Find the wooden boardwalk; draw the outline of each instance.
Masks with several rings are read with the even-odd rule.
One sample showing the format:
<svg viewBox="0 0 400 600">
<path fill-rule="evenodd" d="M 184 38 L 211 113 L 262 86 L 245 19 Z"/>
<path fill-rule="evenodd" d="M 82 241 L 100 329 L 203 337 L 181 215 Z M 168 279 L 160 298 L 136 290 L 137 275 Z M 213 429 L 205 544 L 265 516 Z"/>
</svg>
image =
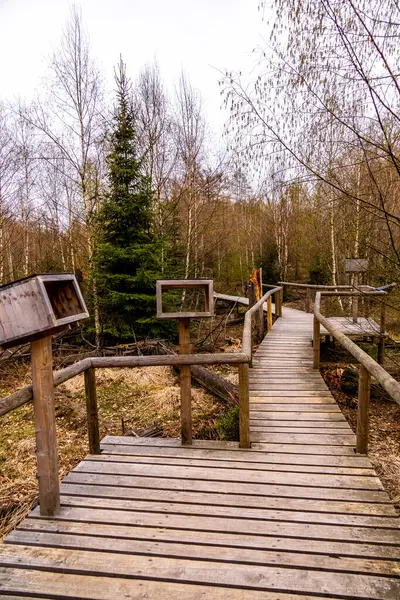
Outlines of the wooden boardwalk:
<svg viewBox="0 0 400 600">
<path fill-rule="evenodd" d="M 354 455 L 354 436 L 318 372 L 312 370 L 311 328 L 313 316 L 287 308 L 255 355 L 250 377 L 252 449 L 240 450 L 237 443 L 197 441 L 190 447 L 182 447 L 178 440 L 119 437 L 105 437 L 102 456 L 89 456 L 63 480 L 60 512 L 56 519 L 43 518 L 36 508 L 7 539 L 0 549 L 0 597 L 14 598 L 205 600 L 306 600 L 328 598 L 399 600 L 400 596 L 400 538 L 396 514 L 367 457 Z"/>
</svg>

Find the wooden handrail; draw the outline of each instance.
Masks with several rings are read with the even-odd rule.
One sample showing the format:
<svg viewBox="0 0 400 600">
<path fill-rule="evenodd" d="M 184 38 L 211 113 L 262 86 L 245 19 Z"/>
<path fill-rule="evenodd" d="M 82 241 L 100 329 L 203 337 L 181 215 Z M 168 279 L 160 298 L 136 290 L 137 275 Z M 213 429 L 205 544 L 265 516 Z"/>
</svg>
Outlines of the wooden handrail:
<svg viewBox="0 0 400 600">
<path fill-rule="evenodd" d="M 121 357 L 96 357 L 84 359 L 64 369 L 53 372 L 53 376 L 54 386 L 57 386 L 91 368 L 111 368 L 128 367 L 161 366 L 196 365 L 213 364 L 240 364 L 249 362 L 249 357 L 243 353 L 223 353 L 219 354 L 202 354 L 174 355 L 135 356 Z M 33 399 L 33 393 L 32 386 L 29 385 L 6 397 L 0 399 L 0 417 Z"/>
<path fill-rule="evenodd" d="M 318 292 L 316 296 L 314 311 L 314 316 L 329 332 L 358 362 L 364 366 L 377 381 L 387 392 L 393 400 L 400 404 L 400 383 L 395 380 L 392 376 L 371 357 L 331 323 L 328 318 L 324 317 L 320 312 L 321 297 L 322 293 Z"/>
<path fill-rule="evenodd" d="M 250 363 L 252 359 L 252 315 L 258 310 L 263 309 L 263 306 L 269 297 L 276 293 L 276 300 L 282 289 L 280 285 L 267 291 L 258 302 L 255 303 L 245 314 L 245 318 L 244 323 L 242 345 L 242 350 L 246 355 L 250 357 Z M 275 304 L 280 304 L 279 300 Z"/>
<path fill-rule="evenodd" d="M 84 372 L 87 415 L 87 421 L 90 453 L 100 454 L 99 424 L 98 420 L 96 390 L 95 368 L 101 368 L 141 367 L 150 366 L 171 366 L 217 364 L 237 364 L 239 368 L 239 444 L 241 448 L 250 448 L 249 409 L 249 366 L 252 356 L 252 316 L 258 310 L 263 311 L 264 302 L 267 301 L 268 330 L 272 329 L 272 317 L 271 298 L 272 294 L 276 294 L 276 313 L 281 315 L 281 287 L 275 287 L 267 292 L 257 303 L 246 312 L 243 332 L 242 353 L 161 355 L 113 357 L 93 357 L 82 360 L 64 369 L 53 372 L 53 386 L 51 382 L 51 370 L 48 385 L 52 388 Z M 40 508 L 41 514 L 56 514 L 60 502 L 58 482 L 57 462 L 53 460 L 53 469 L 46 481 L 46 487 L 42 482 L 44 468 L 38 463 L 39 480 Z M 0 400 L 0 417 L 28 402 L 33 399 L 33 385 L 24 388 Z M 55 434 L 50 450 L 57 456 L 57 444 Z M 191 428 L 186 440 L 181 441 L 191 442 Z M 264 312 L 258 322 L 264 324 Z"/>
<path fill-rule="evenodd" d="M 313 338 L 314 354 L 314 368 L 319 368 L 320 328 L 322 324 L 328 332 L 359 362 L 362 368 L 360 373 L 362 376 L 359 383 L 358 410 L 357 435 L 357 452 L 367 453 L 368 445 L 368 410 L 370 390 L 370 377 L 366 373 L 373 376 L 377 382 L 381 385 L 393 400 L 400 404 L 400 384 L 382 367 L 372 358 L 330 322 L 328 318 L 324 317 L 320 312 L 321 298 L 322 295 L 329 295 L 322 292 L 317 292 L 315 300 L 314 311 L 314 334 Z"/>
<path fill-rule="evenodd" d="M 344 289 L 351 290 L 353 286 L 349 285 L 335 285 L 329 286 L 325 285 L 307 284 L 292 282 L 279 281 L 277 285 L 284 286 L 289 286 L 293 287 L 306 288 L 320 290 L 331 290 Z"/>
</svg>

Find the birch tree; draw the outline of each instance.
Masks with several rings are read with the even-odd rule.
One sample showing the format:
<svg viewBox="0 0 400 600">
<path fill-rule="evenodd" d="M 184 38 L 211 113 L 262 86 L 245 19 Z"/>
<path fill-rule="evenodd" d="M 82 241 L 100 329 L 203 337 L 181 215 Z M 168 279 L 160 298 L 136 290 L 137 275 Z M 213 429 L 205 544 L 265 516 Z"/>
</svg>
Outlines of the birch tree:
<svg viewBox="0 0 400 600">
<path fill-rule="evenodd" d="M 92 297 L 97 344 L 100 344 L 100 327 L 97 290 L 93 266 L 93 257 L 97 233 L 96 214 L 100 200 L 100 183 L 102 167 L 100 145 L 104 137 L 102 111 L 103 94 L 100 74 L 90 54 L 89 42 L 84 30 L 79 10 L 74 7 L 63 32 L 60 46 L 53 56 L 46 86 L 47 98 L 46 103 L 39 101 L 31 112 L 24 112 L 25 118 L 42 132 L 47 141 L 46 154 L 51 157 L 52 153 L 56 155 L 55 166 L 60 169 L 68 168 L 67 175 L 71 175 L 80 196 L 82 208 L 82 219 L 85 225 L 89 283 Z"/>
</svg>

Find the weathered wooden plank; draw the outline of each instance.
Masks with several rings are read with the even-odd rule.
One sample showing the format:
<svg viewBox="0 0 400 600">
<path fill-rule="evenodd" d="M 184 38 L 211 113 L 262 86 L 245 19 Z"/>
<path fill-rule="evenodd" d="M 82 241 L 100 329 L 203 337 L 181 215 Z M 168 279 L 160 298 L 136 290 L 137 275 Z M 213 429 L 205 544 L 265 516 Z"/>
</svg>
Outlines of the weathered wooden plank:
<svg viewBox="0 0 400 600">
<path fill-rule="evenodd" d="M 303 398 L 322 397 L 332 400 L 332 396 L 330 392 L 325 391 L 299 390 L 295 391 L 291 390 L 285 392 L 273 390 L 257 390 L 257 392 L 250 392 L 250 398 L 259 397 L 278 397 L 283 400 L 291 398 L 296 398 L 291 402 L 297 402 L 299 398 Z"/>
<path fill-rule="evenodd" d="M 391 517 L 356 515 L 350 515 L 324 512 L 292 510 L 286 509 L 282 510 L 258 507 L 219 506 L 210 504 L 202 504 L 194 505 L 183 502 L 178 503 L 146 500 L 141 501 L 137 500 L 100 497 L 101 498 L 80 496 L 68 495 L 62 497 L 62 506 L 69 506 L 98 509 L 124 510 L 140 512 L 163 513 L 183 515 L 195 515 L 227 518 L 254 519 L 266 521 L 282 521 L 303 523 L 343 525 L 371 527 L 398 528 L 398 517 Z"/>
<path fill-rule="evenodd" d="M 119 436 L 111 436 L 107 435 L 102 439 L 102 444 L 121 444 L 125 445 L 129 444 L 137 446 L 165 447 L 182 448 L 181 440 L 177 438 L 154 438 Z M 239 442 L 206 440 L 193 440 L 190 450 L 198 448 L 209 450 L 215 449 L 230 450 L 236 450 L 240 452 L 244 452 L 239 447 Z"/>
<path fill-rule="evenodd" d="M 251 495 L 210 492 L 195 492 L 184 490 L 169 490 L 167 496 L 164 490 L 153 488 L 115 487 L 104 485 L 63 483 L 61 489 L 64 496 L 72 495 L 99 498 L 106 498 L 154 501 L 186 503 L 221 506 L 250 507 L 260 508 L 260 497 Z M 365 502 L 354 502 L 342 500 L 328 500 L 306 499 L 291 497 L 269 497 L 267 505 L 269 509 L 300 511 L 310 511 L 326 513 L 358 515 L 375 515 L 379 517 L 386 516 L 398 518 L 393 506 L 381 503 L 377 504 Z"/>
<path fill-rule="evenodd" d="M 339 432 L 353 434 L 347 422 L 341 421 L 301 421 L 297 422 L 285 421 L 273 421 L 263 418 L 261 419 L 252 419 L 250 422 L 252 427 L 261 427 L 271 429 L 271 428 L 280 429 L 285 428 L 283 429 L 289 428 L 293 429 L 293 433 L 300 432 L 301 429 L 306 429 L 313 430 L 310 432 L 326 431 L 328 434 L 330 429 L 339 430 Z"/>
<path fill-rule="evenodd" d="M 319 445 L 295 444 L 297 445 L 289 444 L 285 444 L 261 442 L 253 442 L 252 446 L 256 449 L 263 451 L 284 452 L 291 454 L 303 453 L 304 454 L 315 454 L 328 455 L 333 454 L 335 455 L 350 456 L 354 454 L 354 448 L 351 446 L 337 446 Z"/>
<path fill-rule="evenodd" d="M 250 418 L 256 413 L 280 412 L 305 412 L 313 414 L 321 413 L 322 414 L 342 414 L 340 410 L 336 404 L 312 405 L 313 406 L 307 405 L 284 403 L 280 404 L 276 403 L 277 404 L 267 404 L 263 405 L 262 410 L 254 410 L 251 404 L 250 409 Z"/>
<path fill-rule="evenodd" d="M 293 552 L 324 554 L 335 556 L 374 558 L 394 560 L 400 560 L 400 547 L 395 545 L 361 543 L 349 541 L 344 542 L 324 539 L 317 540 L 292 537 L 278 537 L 271 535 L 257 535 L 208 531 L 165 528 L 138 526 L 129 526 L 117 524 L 96 523 L 96 534 L 100 536 L 139 540 L 180 542 L 186 544 L 196 543 L 197 544 L 269 550 L 279 550 Z M 65 521 L 46 519 L 36 519 L 28 518 L 23 523 L 23 529 L 28 530 L 93 535 L 93 526 L 90 522 L 78 521 Z"/>
<path fill-rule="evenodd" d="M 171 465 L 142 464 L 99 461 L 83 461 L 75 468 L 73 472 L 94 473 L 100 473 L 107 474 L 111 468 L 114 475 L 130 476 L 163 477 L 174 479 L 200 479 L 212 481 L 236 482 L 238 478 L 236 469 L 221 469 L 215 466 L 212 470 L 194 466 L 190 467 Z M 240 477 L 241 482 L 287 485 L 302 485 L 318 487 L 340 487 L 356 489 L 382 489 L 382 485 L 377 477 L 356 477 L 348 478 L 343 476 L 295 473 L 295 474 L 266 471 L 260 471 L 248 469 L 242 469 Z M 339 436 L 331 436 L 333 441 L 339 437 L 338 444 L 350 444 L 350 442 L 341 440 Z M 285 434 L 275 436 L 284 443 Z M 295 439 L 299 439 L 298 444 L 306 437 L 298 435 Z M 264 435 L 252 434 L 257 440 Z M 294 435 L 286 434 L 287 438 L 295 437 Z M 265 435 L 272 439 L 275 434 Z M 312 438 L 308 443 L 312 444 Z"/>
<path fill-rule="evenodd" d="M 283 456 L 282 461 L 275 463 L 269 462 L 255 462 L 232 460 L 213 460 L 205 458 L 197 459 L 195 458 L 177 457 L 172 458 L 159 456 L 112 455 L 108 454 L 102 454 L 101 457 L 95 455 L 87 457 L 86 462 L 93 460 L 97 460 L 124 463 L 129 462 L 135 464 L 141 463 L 146 464 L 175 465 L 189 467 L 193 466 L 207 468 L 216 468 L 247 469 L 266 471 L 301 472 L 309 473 L 316 472 L 352 475 L 366 475 L 375 476 L 375 471 L 371 468 L 366 468 L 330 466 L 323 464 L 319 466 L 312 466 L 305 464 L 294 464 L 289 460 L 286 465 Z"/>
<path fill-rule="evenodd" d="M 130 525 L 137 525 L 186 529 L 194 531 L 198 530 L 235 533 L 240 532 L 246 534 L 284 536 L 303 538 L 335 540 L 387 544 L 398 546 L 399 533 L 397 528 L 385 528 L 309 523 L 304 523 L 289 521 L 279 521 L 235 518 L 227 517 L 223 518 L 203 515 L 189 515 L 154 513 L 113 509 L 95 509 L 91 508 L 63 506 L 56 519 L 80 521 Z M 34 509 L 32 517 L 41 518 L 38 510 Z"/>
<path fill-rule="evenodd" d="M 296 399 L 291 402 L 297 403 L 298 397 L 307 397 L 309 392 L 318 392 L 313 396 L 325 396 L 329 399 L 326 389 L 321 386 L 316 386 L 304 384 L 297 384 L 295 383 L 286 385 L 281 383 L 274 383 L 268 384 L 255 382 L 249 385 L 249 394 L 253 397 L 259 395 L 259 392 L 265 392 L 263 391 L 272 392 L 281 392 L 275 396 L 277 398 L 284 397 L 288 391 L 297 392 L 293 397 Z M 338 407 L 331 395 L 330 400 L 332 405 Z M 279 399 L 275 401 L 279 404 Z"/>
<path fill-rule="evenodd" d="M 275 420 L 292 422 L 299 421 L 332 421 L 330 422 L 340 421 L 345 422 L 345 418 L 341 412 L 312 412 L 305 410 L 298 410 L 298 405 L 295 410 L 291 409 L 285 409 L 283 405 L 279 405 L 274 410 L 268 411 L 253 411 L 250 406 L 250 420 L 258 419 L 262 419 L 266 421 L 271 421 Z M 256 448 L 252 447 L 253 451 Z"/>
<path fill-rule="evenodd" d="M 340 572 L 340 573 L 288 568 L 283 569 L 276 566 L 238 565 L 233 569 L 222 563 L 213 562 L 211 566 L 209 561 L 202 561 L 161 557 L 157 557 L 157 569 L 152 557 L 136 555 L 134 561 L 130 555 L 86 551 L 23 546 L 4 545 L 0 550 L 0 563 L 7 563 L 15 557 L 25 568 L 46 568 L 53 571 L 79 573 L 89 572 L 103 575 L 105 567 L 115 576 L 130 578 L 149 578 L 156 580 L 241 587 L 259 590 L 313 593 L 316 589 L 323 594 L 329 593 L 352 598 L 374 599 L 382 598 L 382 591 L 388 600 L 397 600 L 400 594 L 400 580 L 392 578 Z"/>
<path fill-rule="evenodd" d="M 221 587 L 176 583 L 137 578 L 131 579 L 112 576 L 99 577 L 95 575 L 55 572 L 50 571 L 44 572 L 31 569 L 18 569 L 0 567 L 0 591 L 11 592 L 13 598 L 26 598 L 30 597 L 39 598 L 45 593 L 47 598 L 64 598 L 91 600 L 109 600 L 115 598 L 124 598 L 132 600 L 156 599 L 160 600 L 219 600 L 226 600 L 227 587 Z M 320 597 L 300 595 L 288 593 L 229 588 L 229 598 L 233 600 L 324 600 Z M 15 593 L 23 593 L 23 596 L 15 596 Z"/>
<path fill-rule="evenodd" d="M 293 427 L 285 426 L 274 427 L 269 424 L 269 422 L 266 423 L 262 420 L 258 421 L 251 421 L 252 433 L 281 434 L 299 434 L 303 435 L 305 434 L 315 436 L 319 436 L 320 441 L 326 441 L 321 438 L 321 436 L 346 435 L 352 438 L 352 445 L 354 445 L 354 434 L 348 429 L 330 427 L 330 428 L 302 427 L 297 426 Z"/>
<path fill-rule="evenodd" d="M 328 488 L 322 487 L 274 484 L 224 481 L 223 486 L 220 481 L 188 479 L 173 479 L 165 477 L 125 476 L 112 474 L 94 473 L 72 472 L 63 480 L 69 483 L 88 484 L 149 488 L 157 488 L 167 490 L 181 490 L 205 492 L 215 492 L 220 493 L 222 488 L 226 493 L 237 494 L 252 494 L 260 496 L 272 496 L 325 499 L 329 490 L 329 499 L 336 500 L 391 503 L 385 491 L 375 490 L 356 490 L 345 488 Z M 314 445 L 300 448 L 315 448 Z M 323 447 L 324 452 L 328 447 Z M 258 444 L 263 446 L 268 444 Z"/>
<path fill-rule="evenodd" d="M 313 434 L 270 433 L 266 431 L 259 431 L 255 432 L 252 428 L 251 435 L 251 440 L 257 442 L 262 442 L 286 444 L 302 444 L 306 443 L 310 445 L 314 444 L 321 445 L 321 444 L 343 446 L 350 446 L 354 449 L 355 443 L 355 438 L 354 434 L 337 434 L 333 435 L 326 433 L 324 436 Z"/>
<path fill-rule="evenodd" d="M 142 554 L 153 556 L 186 559 L 190 552 L 190 559 L 214 561 L 220 563 L 252 564 L 322 570 L 328 571 L 365 573 L 369 575 L 387 575 L 399 578 L 399 567 L 397 561 L 379 560 L 372 561 L 367 559 L 344 557 L 339 558 L 318 554 L 295 553 L 286 551 L 260 550 L 199 545 L 195 543 L 189 544 L 176 544 L 165 542 L 155 542 L 151 540 L 133 540 L 106 538 L 35 531 L 15 531 L 9 537 L 10 542 L 22 544 L 28 546 L 47 546 L 57 548 L 84 550 L 92 550 L 133 555 Z"/>
<path fill-rule="evenodd" d="M 359 468 L 370 469 L 372 468 L 370 461 L 365 456 L 353 455 L 346 457 L 326 457 L 301 455 L 288 457 L 286 453 L 265 453 L 254 448 L 245 452 L 233 452 L 229 450 L 194 448 L 190 448 L 190 454 L 185 447 L 174 448 L 154 446 L 137 446 L 123 443 L 124 438 L 121 438 L 122 444 L 106 444 L 102 443 L 101 447 L 105 453 L 116 455 L 126 455 L 154 457 L 176 457 L 184 458 L 193 457 L 197 459 L 203 458 L 215 461 L 222 460 L 248 462 L 266 464 L 286 464 L 340 466 L 351 467 L 355 466 Z M 332 421 L 303 421 L 308 426 L 314 424 L 319 427 L 325 425 L 332 427 Z M 272 421 L 270 425 L 275 425 L 275 423 L 286 423 L 286 421 Z M 339 422 L 333 422 L 335 428 Z"/>
<path fill-rule="evenodd" d="M 332 404 L 332 397 L 325 397 L 313 396 L 309 398 L 307 397 L 292 398 L 279 398 L 279 404 L 292 404 L 296 403 L 296 405 L 310 405 L 319 404 L 323 405 Z M 250 399 L 250 403 L 252 404 L 252 408 L 256 408 L 260 405 L 262 408 L 262 405 L 277 404 L 276 396 L 275 398 L 259 396 L 261 397 L 253 396 Z"/>
</svg>

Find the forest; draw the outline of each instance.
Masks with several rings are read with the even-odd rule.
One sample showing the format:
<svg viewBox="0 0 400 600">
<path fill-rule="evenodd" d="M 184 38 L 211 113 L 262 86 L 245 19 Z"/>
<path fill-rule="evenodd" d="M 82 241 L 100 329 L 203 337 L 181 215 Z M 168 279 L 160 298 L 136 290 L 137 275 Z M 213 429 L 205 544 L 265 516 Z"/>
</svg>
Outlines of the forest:
<svg viewBox="0 0 400 600">
<path fill-rule="evenodd" d="M 127 239 L 110 241 L 107 258 L 98 256 L 99 247 L 105 249 L 109 212 L 118 192 L 112 163 L 123 149 L 116 147 L 122 94 L 131 128 L 126 137 L 134 163 L 132 176 L 142 187 L 136 207 L 124 206 L 110 218 L 122 219 L 147 205 L 149 213 L 140 226 L 153 259 L 139 268 L 150 289 L 157 277 L 212 277 L 219 292 L 243 292 L 252 267 L 263 267 L 265 281 L 288 280 L 330 284 L 345 283 L 344 257 L 357 256 L 370 258 L 368 282 L 375 285 L 399 281 L 400 247 L 398 120 L 399 87 L 396 71 L 398 54 L 396 4 L 390 1 L 358 9 L 353 3 L 275 1 L 275 21 L 265 25 L 271 36 L 267 47 L 254 49 L 257 67 L 251 77 L 232 71 L 220 71 L 221 101 L 230 112 L 225 135 L 218 149 L 212 146 L 199 91 L 193 88 L 187 75 L 183 73 L 172 98 L 168 96 L 157 63 L 147 65 L 133 82 L 123 56 L 116 62 L 114 91 L 105 89 L 79 10 L 74 8 L 43 79 L 43 88 L 30 104 L 4 102 L 0 107 L 0 283 L 5 283 L 34 272 L 77 272 L 93 315 L 90 339 L 100 345 L 109 326 L 104 298 L 98 287 L 110 285 L 110 277 L 102 272 L 120 243 L 129 252 Z M 136 283 L 125 281 L 122 290 L 128 296 Z M 304 52 L 315 59 L 306 61 Z"/>
<path fill-rule="evenodd" d="M 390 292 L 386 324 L 393 349 L 386 356 L 388 371 L 399 376 L 400 304 L 400 83 L 398 69 L 400 57 L 400 9 L 395 0 L 258 0 L 259 15 L 265 29 L 264 42 L 253 48 L 254 66 L 250 74 L 237 71 L 234 65 L 221 66 L 219 73 L 221 107 L 227 116 L 223 137 L 217 143 L 208 125 L 201 94 L 184 71 L 171 94 L 157 61 L 143 65 L 138 77 L 131 74 L 129 56 L 115 56 L 114 88 L 107 87 L 91 45 L 83 13 L 74 5 L 35 97 L 30 100 L 0 100 L 0 286 L 35 273 L 75 273 L 91 315 L 72 340 L 68 337 L 58 363 L 61 368 L 85 352 L 97 355 L 136 346 L 140 351 L 153 341 L 176 343 L 176 327 L 156 320 L 156 279 L 213 278 L 216 292 L 247 296 L 250 272 L 261 266 L 264 284 L 283 281 L 336 286 L 355 282 L 345 273 L 345 258 L 358 257 L 370 260 L 364 282 L 375 287 L 396 284 Z M 142 370 L 103 371 L 98 378 L 103 433 L 115 434 L 160 427 L 165 435 L 177 434 L 177 376 L 167 367 Z M 0 467 L 14 453 L 3 480 L 5 532 L 35 503 L 34 434 L 30 405 L 7 416 L 0 440 Z M 83 381 L 59 387 L 56 406 L 60 439 L 61 475 L 66 474 L 87 451 L 82 412 L 78 406 L 84 395 Z M 235 436 L 234 417 L 220 401 L 198 387 L 193 389 L 195 435 L 213 438 Z M 230 329 L 224 321 L 218 331 L 196 328 L 196 341 L 216 351 L 239 349 L 243 321 L 238 318 Z M 375 431 L 376 460 L 396 502 L 399 498 L 399 440 L 391 438 L 391 447 L 382 449 Z M 13 364 L 7 351 L 0 355 L 3 397 L 30 381 L 25 348 Z M 348 357 L 327 350 L 326 381 L 334 386 Z M 391 432 L 397 406 L 385 412 L 378 406 L 376 420 L 384 420 Z M 213 371 L 236 385 L 237 378 L 227 366 Z M 288 296 L 284 299 L 303 309 L 302 299 Z"/>
</svg>

